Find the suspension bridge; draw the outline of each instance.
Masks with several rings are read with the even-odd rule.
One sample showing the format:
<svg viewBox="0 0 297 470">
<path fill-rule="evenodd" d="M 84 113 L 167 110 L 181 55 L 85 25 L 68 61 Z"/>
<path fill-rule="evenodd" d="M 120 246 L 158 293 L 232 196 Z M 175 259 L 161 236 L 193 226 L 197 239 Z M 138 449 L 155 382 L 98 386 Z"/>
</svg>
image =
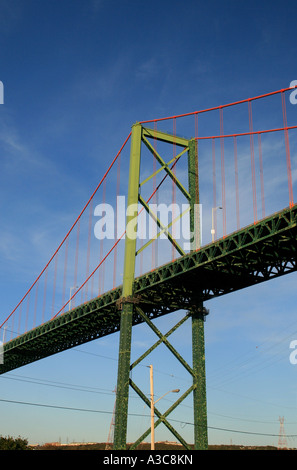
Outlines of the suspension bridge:
<svg viewBox="0 0 297 470">
<path fill-rule="evenodd" d="M 130 372 L 162 342 L 192 376 L 192 385 L 164 414 L 155 409 L 157 419 L 155 426 L 163 423 L 186 448 L 190 446 L 168 420 L 169 415 L 188 395 L 193 394 L 194 449 L 207 449 L 207 427 L 204 323 L 209 312 L 204 306 L 212 299 L 297 271 L 297 206 L 294 200 L 297 172 L 297 128 L 296 109 L 288 100 L 292 87 L 277 91 L 200 111 L 135 123 L 93 192 L 52 256 L 12 311 L 0 320 L 0 327 L 4 354 L 0 370 L 2 374 L 90 341 L 118 332 L 120 336 L 114 439 L 114 449 L 126 449 L 129 391 L 131 387 L 149 407 L 151 402 L 131 378 Z M 131 339 L 133 326 L 145 322 L 156 335 L 156 343 L 131 365 Z M 169 336 L 186 321 L 192 321 L 192 336 L 189 340 L 193 361 L 190 365 L 170 343 Z M 185 316 L 166 334 L 161 333 L 152 321 L 156 318 L 180 310 L 185 310 Z M 150 432 L 149 428 L 130 448 L 135 448 Z"/>
</svg>

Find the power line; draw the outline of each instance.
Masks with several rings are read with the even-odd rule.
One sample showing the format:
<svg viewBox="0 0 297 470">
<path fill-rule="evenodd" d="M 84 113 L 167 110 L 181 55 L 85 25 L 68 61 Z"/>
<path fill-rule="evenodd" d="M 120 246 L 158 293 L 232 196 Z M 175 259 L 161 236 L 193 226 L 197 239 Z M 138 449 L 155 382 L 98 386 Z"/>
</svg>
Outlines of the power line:
<svg viewBox="0 0 297 470">
<path fill-rule="evenodd" d="M 74 411 L 107 414 L 112 414 L 112 411 L 100 410 L 70 407 L 55 405 L 28 402 L 12 400 L 2 399 L 0 397 L 0 402 L 3 402 L 22 405 L 33 406 L 58 409 L 69 411 Z M 257 435 L 269 437 L 278 437 L 278 434 L 271 434 L 255 432 L 246 431 L 208 426 L 208 429 L 217 430 L 221 431 L 228 432 L 243 434 Z M 180 423 L 185 425 L 189 425 L 194 426 L 194 423 L 186 422 L 173 419 L 168 420 L 170 421 Z M 140 417 L 147 417 L 149 416 L 137 413 L 129 413 L 129 416 Z M 287 437 L 292 438 L 297 437 L 297 435 L 287 435 Z"/>
<path fill-rule="evenodd" d="M 92 393 L 111 395 L 114 393 L 111 390 L 73 384 L 68 384 L 63 382 L 51 381 L 43 379 L 37 379 L 26 376 L 21 377 L 14 374 L 10 374 L 14 376 L 12 377 L 8 375 L 2 376 L 0 378 L 4 378 L 12 380 L 17 380 L 39 385 L 45 385 L 58 388 L 62 388 L 70 390 Z M 112 413 L 107 411 L 89 410 L 77 408 L 72 408 L 60 406 L 46 405 L 47 404 L 42 405 L 31 403 L 17 401 L 13 403 L 25 404 L 39 406 L 49 407 L 68 410 L 79 411 L 86 411 L 97 413 Z M 229 432 L 234 432 L 267 436 L 274 437 L 278 435 L 259 433 L 254 433 L 246 431 L 241 431 L 224 428 L 221 428 L 208 426 L 209 429 L 219 430 Z M 108 356 L 104 356 L 100 354 L 82 350 L 83 349 L 75 348 L 72 350 L 78 352 L 116 361 L 117 359 Z M 215 416 L 220 416 L 229 419 L 235 419 L 241 421 L 247 421 L 256 422 L 264 424 L 264 422 L 229 416 L 225 416 L 212 413 Z M 166 373 L 159 370 L 159 374 L 169 375 L 172 377 L 176 377 L 175 375 Z M 129 414 L 132 416 L 144 416 L 146 415 L 133 414 Z M 193 423 L 186 423 L 183 421 L 183 425 L 193 425 Z M 287 437 L 296 437 L 294 434 Z M 9 400 L 0 400 L 1 401 L 5 401 L 9 402 Z M 273 347 L 271 345 L 269 349 Z"/>
<path fill-rule="evenodd" d="M 26 382 L 34 384 L 48 386 L 58 388 L 64 388 L 68 390 L 80 391 L 84 392 L 102 394 L 107 395 L 111 395 L 115 392 L 108 389 L 102 389 L 93 387 L 87 387 L 79 388 L 79 386 L 72 384 L 66 384 L 62 382 L 55 382 L 47 380 L 42 379 L 43 381 L 49 383 L 44 383 L 27 376 L 25 377 L 19 376 L 13 373 L 13 377 L 7 376 L 0 377 L 0 379 L 9 379 L 17 381 Z M 248 419 L 244 418 L 236 417 L 210 412 L 211 415 L 239 421 L 244 421 L 257 423 L 262 424 L 273 424 L 273 421 L 264 421 Z M 181 405 L 187 408 L 191 408 L 191 406 L 183 404 Z M 296 424 L 295 422 L 290 424 Z M 91 390 L 86 389 L 91 388 Z"/>
<path fill-rule="evenodd" d="M 0 379 L 6 379 L 30 383 L 40 385 L 69 390 L 92 393 L 107 395 L 113 395 L 114 391 L 107 389 L 95 387 L 85 386 L 74 384 L 64 383 L 66 382 L 51 381 L 47 379 L 37 379 L 30 377 L 26 376 L 22 376 L 15 374 L 7 374 L 0 377 Z M 254 420 L 230 416 L 222 415 L 210 412 L 213 416 L 220 416 L 229 419 L 244 421 L 256 422 L 264 424 L 266 423 L 258 420 Z M 233 393 L 232 394 L 243 398 L 252 400 L 257 401 L 263 403 L 261 400 L 248 397 Z M 224 393 L 232 393 L 219 389 L 215 387 L 210 387 L 214 390 L 217 390 Z M 169 375 L 172 377 L 177 377 L 173 374 L 164 373 L 164 375 Z M 181 405 L 187 408 L 191 408 L 190 405 L 183 404 Z M 279 406 L 279 405 L 268 403 L 270 405 Z M 131 396 L 131 398 L 137 398 L 136 394 L 135 396 Z M 98 355 L 95 353 L 89 353 L 93 355 Z M 162 371 L 157 371 L 162 375 Z M 180 377 L 179 378 L 181 380 L 185 380 Z M 268 402 L 263 402 L 266 404 Z"/>
<path fill-rule="evenodd" d="M 102 389 L 93 387 L 81 386 L 73 384 L 68 384 L 61 382 L 57 382 L 46 380 L 40 379 L 38 380 L 30 377 L 26 377 L 22 378 L 23 377 L 15 375 L 11 376 L 9 375 L 7 376 L 0 377 L 1 380 L 4 379 L 12 380 L 30 383 L 38 385 L 42 385 L 57 388 L 61 388 L 69 390 L 79 391 L 91 393 L 104 394 L 108 394 L 106 395 L 112 394 L 112 391 L 108 389 Z M 48 383 L 42 383 L 46 381 Z M 39 380 L 44 380 L 42 381 Z"/>
</svg>

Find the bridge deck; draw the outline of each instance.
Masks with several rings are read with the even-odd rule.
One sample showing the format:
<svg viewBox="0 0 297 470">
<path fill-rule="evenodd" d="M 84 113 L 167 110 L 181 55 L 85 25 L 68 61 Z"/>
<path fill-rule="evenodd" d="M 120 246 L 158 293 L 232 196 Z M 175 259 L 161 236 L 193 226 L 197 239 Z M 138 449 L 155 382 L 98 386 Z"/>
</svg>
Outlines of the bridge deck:
<svg viewBox="0 0 297 470">
<path fill-rule="evenodd" d="M 198 294 L 203 301 L 254 285 L 297 270 L 297 205 L 294 205 L 243 229 L 213 243 L 203 247 L 198 251 L 190 253 L 135 279 L 135 294 L 133 299 L 151 319 L 182 309 L 186 310 L 196 302 Z M 116 332 L 120 330 L 121 286 L 108 292 L 59 316 L 52 320 L 4 344 L 4 364 L 0 365 L 0 374 L 90 341 Z M 143 319 L 135 313 L 133 325 L 141 323 Z"/>
</svg>

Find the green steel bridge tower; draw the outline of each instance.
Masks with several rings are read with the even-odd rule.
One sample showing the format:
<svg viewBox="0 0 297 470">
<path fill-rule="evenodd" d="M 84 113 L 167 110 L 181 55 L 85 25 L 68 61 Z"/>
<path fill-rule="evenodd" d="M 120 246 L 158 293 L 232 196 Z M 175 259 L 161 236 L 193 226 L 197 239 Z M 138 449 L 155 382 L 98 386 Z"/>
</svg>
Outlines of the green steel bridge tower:
<svg viewBox="0 0 297 470">
<path fill-rule="evenodd" d="M 167 338 L 161 334 L 141 308 L 141 303 L 137 302 L 137 296 L 134 291 L 136 247 L 136 230 L 137 208 L 139 201 L 153 218 L 161 229 L 165 230 L 160 221 L 152 211 L 141 196 L 139 191 L 140 179 L 141 145 L 145 144 L 149 150 L 153 153 L 162 167 L 173 180 L 176 185 L 188 199 L 190 210 L 190 230 L 193 238 L 191 242 L 194 247 L 198 247 L 199 239 L 199 219 L 195 213 L 199 205 L 199 191 L 197 143 L 194 139 L 188 140 L 153 130 L 144 128 L 141 124 L 135 124 L 132 129 L 128 196 L 127 207 L 135 209 L 130 211 L 127 217 L 126 227 L 133 226 L 134 232 L 128 234 L 125 243 L 123 290 L 121 301 L 121 318 L 117 392 L 114 438 L 114 449 L 122 450 L 126 448 L 129 388 L 132 387 L 149 406 L 149 401 L 133 382 L 130 377 L 130 371 L 134 367 L 151 352 L 151 349 L 132 365 L 130 364 L 131 356 L 131 344 L 133 317 L 136 313 L 150 326 L 160 340 L 156 344 L 163 342 L 193 377 L 193 384 L 174 405 L 173 410 L 189 393 L 193 392 L 194 422 L 194 449 L 207 449 L 207 423 L 204 331 L 205 310 L 203 306 L 202 295 L 196 294 L 188 308 L 188 315 L 192 320 L 192 337 L 193 363 L 191 367 L 170 344 Z M 183 187 L 162 157 L 158 154 L 150 142 L 150 138 L 181 147 L 182 152 L 188 152 L 188 190 Z M 155 426 L 163 422 L 181 443 L 187 448 L 190 447 L 166 419 L 171 410 L 162 415 L 156 410 L 158 419 Z M 167 231 L 170 241 L 182 255 L 186 254 Z M 148 434 L 149 430 L 134 444 L 135 448 Z M 176 325 L 174 330 L 180 326 Z M 152 311 L 154 306 L 152 301 Z"/>
<path fill-rule="evenodd" d="M 280 90 L 269 95 L 281 94 L 284 123 L 282 128 L 254 131 L 250 122 L 249 132 L 223 135 L 223 125 L 220 134 L 200 139 L 238 139 L 248 135 L 251 145 L 251 161 L 254 166 L 253 138 L 257 133 L 260 141 L 261 132 L 267 136 L 272 132 L 285 138 L 284 146 L 289 194 L 289 206 L 283 208 L 288 202 L 280 202 L 282 208 L 267 216 L 262 211 L 262 219 L 257 219 L 255 210 L 256 196 L 253 192 L 254 222 L 248 221 L 245 227 L 238 225 L 236 230 L 205 245 L 201 245 L 199 212 L 202 183 L 199 188 L 199 169 L 201 174 L 202 158 L 198 154 L 198 137 L 188 139 L 147 127 L 145 122 L 132 125 L 131 138 L 123 275 L 123 283 L 62 313 L 62 309 L 50 319 L 6 342 L 2 347 L 4 360 L 0 362 L 0 375 L 4 373 L 99 338 L 119 332 L 120 336 L 117 377 L 114 437 L 114 450 L 125 450 L 127 446 L 129 393 L 131 388 L 149 408 L 150 400 L 132 379 L 132 370 L 160 345 L 164 345 L 191 376 L 191 385 L 163 414 L 155 407 L 156 420 L 153 427 L 163 424 L 186 449 L 193 449 L 172 425 L 168 416 L 191 394 L 193 402 L 194 450 L 204 450 L 208 448 L 208 437 L 205 360 L 205 319 L 208 313 L 205 305 L 209 300 L 277 278 L 297 271 L 297 206 L 294 202 L 289 139 L 289 132 L 296 131 L 297 125 L 288 126 L 286 118 L 284 94 L 286 90 Z M 143 146 L 160 166 L 156 172 L 164 172 L 187 202 L 191 238 L 190 251 L 186 253 L 171 229 L 173 219 L 166 227 L 141 194 L 142 186 L 155 175 L 156 170 L 141 182 L 141 161 L 143 157 Z M 136 237 L 139 204 L 159 228 L 158 236 L 164 234 L 178 254 L 176 258 L 143 274 L 136 276 L 136 259 L 155 239 L 151 239 L 137 249 Z M 157 341 L 131 364 L 132 336 L 133 326 L 145 323 L 155 335 Z M 185 322 L 191 323 L 191 332 L 192 364 L 188 363 L 170 342 L 170 335 L 179 329 Z M 153 320 L 176 311 L 184 311 L 185 315 L 165 335 L 159 330 Z M 182 156 L 187 156 L 187 183 L 182 183 L 173 170 L 173 164 Z M 173 147 L 179 151 L 167 162 L 160 149 Z M 130 446 L 132 451 L 151 433 L 149 428 Z M 0 326 L 0 330 L 10 317 L 26 298 L 26 294 L 15 309 Z M 251 115 L 251 98 L 231 105 L 247 103 Z M 222 125 L 223 106 L 211 109 L 219 112 Z M 254 170 L 252 165 L 252 187 L 256 183 Z M 161 142 L 157 152 L 154 142 Z M 277 147 L 277 161 L 281 159 L 278 155 L 281 147 Z M 286 197 L 280 201 L 287 201 Z"/>
</svg>

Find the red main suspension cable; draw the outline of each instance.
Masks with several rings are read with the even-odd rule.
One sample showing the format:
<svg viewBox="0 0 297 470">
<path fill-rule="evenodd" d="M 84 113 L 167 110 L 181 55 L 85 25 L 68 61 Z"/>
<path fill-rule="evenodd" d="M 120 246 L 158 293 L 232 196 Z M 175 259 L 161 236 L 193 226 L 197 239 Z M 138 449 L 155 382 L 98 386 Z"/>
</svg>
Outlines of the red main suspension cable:
<svg viewBox="0 0 297 470">
<path fill-rule="evenodd" d="M 80 219 L 85 210 L 93 198 L 110 171 L 123 149 L 127 143 L 132 133 L 130 132 L 117 154 L 114 158 L 104 175 L 92 194 L 88 201 L 85 205 L 81 211 L 79 215 L 56 250 L 44 268 L 28 290 L 13 310 L 9 315 L 2 323 L 0 326 L 0 330 L 4 325 L 14 313 L 30 292 L 46 270 L 52 261 L 63 245 L 65 241 L 72 231 Z"/>
<path fill-rule="evenodd" d="M 295 87 L 290 87 L 281 89 L 276 91 L 260 95 L 250 98 L 242 100 L 237 101 L 223 105 L 192 112 L 177 115 L 160 118 L 156 119 L 146 120 L 140 121 L 140 124 L 145 124 L 154 122 L 158 122 L 167 120 L 191 116 L 201 114 L 207 112 L 229 107 L 246 103 L 250 101 L 252 101 L 271 96 L 291 90 L 297 87 L 293 86 Z"/>
<path fill-rule="evenodd" d="M 282 92 L 281 95 L 282 100 L 283 120 L 284 124 L 285 142 L 286 153 L 287 169 L 288 182 L 289 196 L 289 203 L 290 207 L 292 207 L 294 202 L 293 201 L 293 191 L 292 178 L 291 163 L 290 152 L 289 139 L 287 121 L 285 98 L 284 92 Z"/>
</svg>

